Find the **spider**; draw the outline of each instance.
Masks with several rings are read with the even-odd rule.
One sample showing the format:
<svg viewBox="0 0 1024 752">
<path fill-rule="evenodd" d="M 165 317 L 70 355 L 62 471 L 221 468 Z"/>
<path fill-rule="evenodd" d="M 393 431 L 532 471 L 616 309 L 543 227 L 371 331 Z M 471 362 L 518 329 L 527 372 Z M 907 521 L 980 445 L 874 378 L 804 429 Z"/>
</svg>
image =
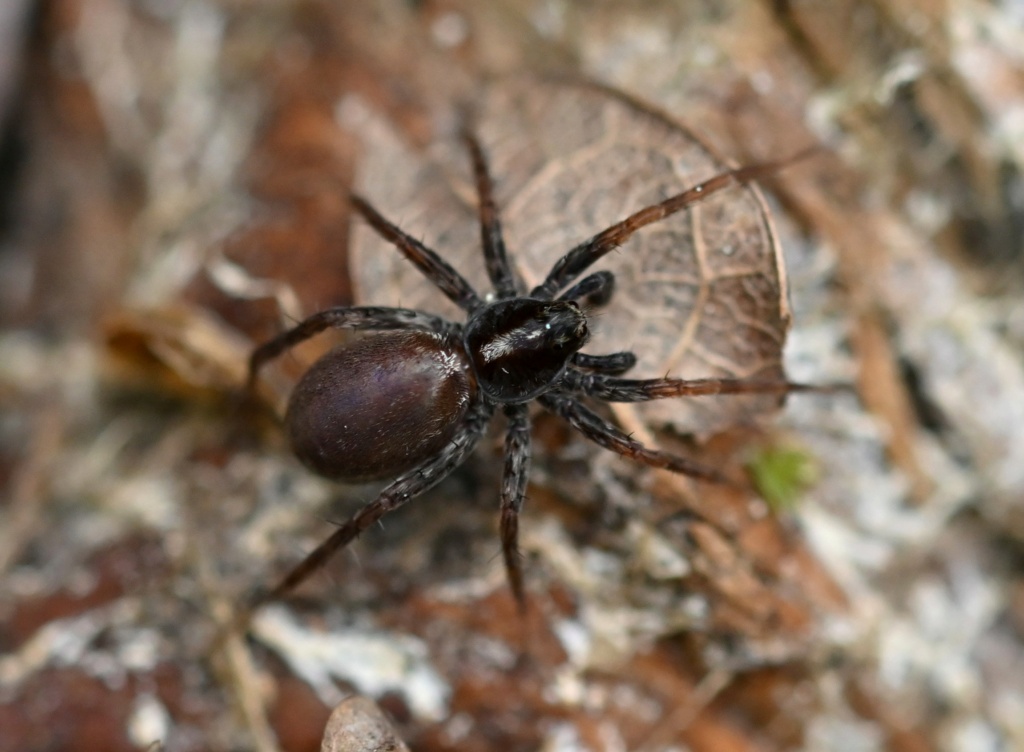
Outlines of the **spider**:
<svg viewBox="0 0 1024 752">
<path fill-rule="evenodd" d="M 264 364 L 330 327 L 381 332 L 329 352 L 312 365 L 293 388 L 284 420 L 294 453 L 309 469 L 327 478 L 351 482 L 396 478 L 271 588 L 253 597 L 252 608 L 285 595 L 381 518 L 433 487 L 467 459 L 498 410 L 508 419 L 500 500 L 500 539 L 509 585 L 521 608 L 526 600 L 517 542 L 519 516 L 525 496 L 531 456 L 530 402 L 535 401 L 596 444 L 646 465 L 713 482 L 726 482 L 722 474 L 688 459 L 642 445 L 584 404 L 582 398 L 608 402 L 638 402 L 666 398 L 745 393 L 779 394 L 816 388 L 791 382 L 716 378 L 685 380 L 672 378 L 636 379 L 621 378 L 638 360 L 630 351 L 596 355 L 581 352 L 590 337 L 585 308 L 597 308 L 609 302 L 616 281 L 610 271 L 582 274 L 641 228 L 664 219 L 729 186 L 746 184 L 804 156 L 729 170 L 633 214 L 570 249 L 533 290 L 522 289 L 505 246 L 484 150 L 474 134 L 462 133 L 472 165 L 478 199 L 482 249 L 494 295 L 485 299 L 438 254 L 388 221 L 364 199 L 353 194 L 350 205 L 383 238 L 398 249 L 435 286 L 467 314 L 464 324 L 412 309 L 368 306 L 342 307 L 319 311 L 254 350 L 249 362 L 249 387 L 253 386 Z"/>
</svg>

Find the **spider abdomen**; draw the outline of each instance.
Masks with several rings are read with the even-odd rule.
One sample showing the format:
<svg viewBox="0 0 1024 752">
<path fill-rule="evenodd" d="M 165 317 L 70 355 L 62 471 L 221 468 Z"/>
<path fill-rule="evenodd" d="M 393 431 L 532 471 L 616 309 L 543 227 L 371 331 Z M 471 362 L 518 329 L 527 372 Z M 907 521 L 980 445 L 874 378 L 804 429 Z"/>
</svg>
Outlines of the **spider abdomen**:
<svg viewBox="0 0 1024 752">
<path fill-rule="evenodd" d="M 286 424 L 294 452 L 303 463 L 322 476 L 340 480 L 362 481 L 393 477 L 407 471 L 441 450 L 454 436 L 475 396 L 476 386 L 468 361 L 460 348 L 438 335 L 417 331 L 380 334 L 331 351 L 315 363 L 294 387 L 287 411 Z"/>
</svg>

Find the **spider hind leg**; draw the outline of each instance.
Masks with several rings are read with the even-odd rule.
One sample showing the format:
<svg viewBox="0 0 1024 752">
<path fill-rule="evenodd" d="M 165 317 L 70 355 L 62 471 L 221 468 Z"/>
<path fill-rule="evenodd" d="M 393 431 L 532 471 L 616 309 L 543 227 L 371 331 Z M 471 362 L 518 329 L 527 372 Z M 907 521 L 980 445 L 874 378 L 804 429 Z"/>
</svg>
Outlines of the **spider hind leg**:
<svg viewBox="0 0 1024 752">
<path fill-rule="evenodd" d="M 457 328 L 442 318 L 410 309 L 367 306 L 331 308 L 314 314 L 256 348 L 250 355 L 247 386 L 250 390 L 254 387 L 260 369 L 267 363 L 301 343 L 330 328 L 385 331 L 409 329 L 436 333 L 444 335 L 454 334 Z"/>
<path fill-rule="evenodd" d="M 666 452 L 652 449 L 637 441 L 573 398 L 548 394 L 541 397 L 540 402 L 545 408 L 566 420 L 571 427 L 593 442 L 609 450 L 651 467 L 666 469 L 672 472 L 723 485 L 736 485 L 716 470 L 686 458 Z"/>
<path fill-rule="evenodd" d="M 399 508 L 439 483 L 460 465 L 477 445 L 489 422 L 493 409 L 488 406 L 482 406 L 467 416 L 461 429 L 442 452 L 402 475 L 382 490 L 376 498 L 343 523 L 326 539 L 297 564 L 272 588 L 255 594 L 248 605 L 247 613 L 251 613 L 264 604 L 281 598 L 292 591 L 322 567 L 338 552 L 342 550 L 385 515 Z"/>
</svg>

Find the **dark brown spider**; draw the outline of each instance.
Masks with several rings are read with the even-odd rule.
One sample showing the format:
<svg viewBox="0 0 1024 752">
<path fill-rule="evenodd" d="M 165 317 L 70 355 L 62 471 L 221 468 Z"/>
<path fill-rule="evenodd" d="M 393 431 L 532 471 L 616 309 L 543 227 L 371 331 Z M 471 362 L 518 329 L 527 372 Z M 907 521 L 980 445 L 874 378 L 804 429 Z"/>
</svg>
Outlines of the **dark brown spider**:
<svg viewBox="0 0 1024 752">
<path fill-rule="evenodd" d="M 610 271 L 599 271 L 577 280 L 588 268 L 643 227 L 666 218 L 731 185 L 743 184 L 775 171 L 801 157 L 729 170 L 630 216 L 577 245 L 557 261 L 543 282 L 530 291 L 519 289 L 504 243 L 484 153 L 475 136 L 463 136 L 471 156 L 478 196 L 482 243 L 488 275 L 495 289 L 494 301 L 485 300 L 439 255 L 386 220 L 363 198 L 352 196 L 352 207 L 468 316 L 463 324 L 411 309 L 367 306 L 332 308 L 315 314 L 253 351 L 249 373 L 250 388 L 265 363 L 327 328 L 388 331 L 330 351 L 311 367 L 293 389 L 285 420 L 293 450 L 303 463 L 322 476 L 346 482 L 398 477 L 297 565 L 273 588 L 255 597 L 253 607 L 286 594 L 379 519 L 440 482 L 468 457 L 499 408 L 508 420 L 500 512 L 501 543 L 513 596 L 523 605 L 524 591 L 517 543 L 519 514 L 523 503 L 531 457 L 529 403 L 535 400 L 595 443 L 647 465 L 706 480 L 723 482 L 722 475 L 691 460 L 643 446 L 583 404 L 581 397 L 610 402 L 637 402 L 675 397 L 748 393 L 777 394 L 815 388 L 790 382 L 716 378 L 687 380 L 667 378 L 637 380 L 619 378 L 637 362 L 629 351 L 594 356 L 580 352 L 589 337 L 587 318 L 579 303 L 600 307 L 610 299 L 615 281 Z"/>
</svg>

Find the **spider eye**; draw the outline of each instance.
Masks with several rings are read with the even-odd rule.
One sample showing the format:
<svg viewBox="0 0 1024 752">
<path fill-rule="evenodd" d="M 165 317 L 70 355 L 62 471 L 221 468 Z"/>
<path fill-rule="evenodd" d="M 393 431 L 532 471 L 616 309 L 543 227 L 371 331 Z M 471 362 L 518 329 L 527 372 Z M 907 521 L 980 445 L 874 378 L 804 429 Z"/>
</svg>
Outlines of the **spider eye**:
<svg viewBox="0 0 1024 752">
<path fill-rule="evenodd" d="M 554 302 L 520 298 L 498 302 L 486 307 L 466 324 L 465 343 L 483 392 L 493 399 L 502 402 L 521 402 L 534 398 L 549 388 L 561 375 L 569 358 L 583 346 L 589 337 L 586 317 L 575 303 L 564 301 Z"/>
</svg>

